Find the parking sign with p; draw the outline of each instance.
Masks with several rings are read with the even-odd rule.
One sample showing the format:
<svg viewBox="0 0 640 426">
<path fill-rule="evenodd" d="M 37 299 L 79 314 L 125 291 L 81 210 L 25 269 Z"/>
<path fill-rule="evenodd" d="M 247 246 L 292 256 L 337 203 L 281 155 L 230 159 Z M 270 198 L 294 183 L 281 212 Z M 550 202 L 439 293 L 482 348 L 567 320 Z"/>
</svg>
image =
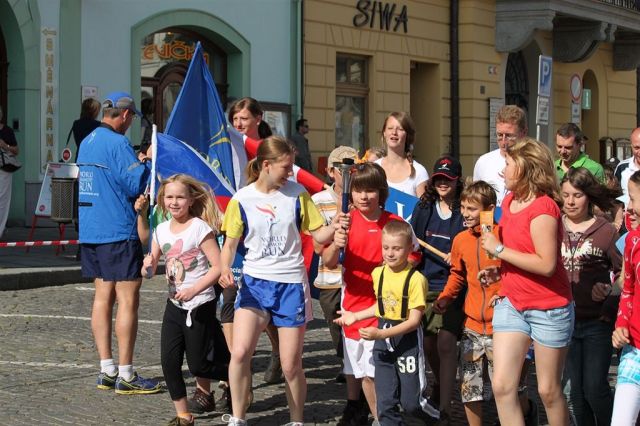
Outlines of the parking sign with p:
<svg viewBox="0 0 640 426">
<path fill-rule="evenodd" d="M 538 88 L 538 96 L 551 97 L 552 68 L 552 64 L 553 60 L 552 57 L 540 55 L 539 58 Z"/>
</svg>

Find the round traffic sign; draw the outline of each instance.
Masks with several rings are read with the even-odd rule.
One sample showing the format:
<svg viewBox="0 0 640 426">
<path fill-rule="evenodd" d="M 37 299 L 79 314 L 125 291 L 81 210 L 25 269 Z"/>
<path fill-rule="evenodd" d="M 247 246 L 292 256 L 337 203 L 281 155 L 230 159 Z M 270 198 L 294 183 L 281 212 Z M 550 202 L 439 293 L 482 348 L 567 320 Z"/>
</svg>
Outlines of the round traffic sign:
<svg viewBox="0 0 640 426">
<path fill-rule="evenodd" d="M 62 152 L 62 159 L 64 162 L 68 162 L 70 159 L 72 155 L 71 151 L 69 148 L 65 148 Z"/>
<path fill-rule="evenodd" d="M 579 75 L 575 74 L 571 76 L 570 85 L 570 91 L 572 99 L 576 103 L 580 101 L 582 94 L 582 81 Z"/>
</svg>

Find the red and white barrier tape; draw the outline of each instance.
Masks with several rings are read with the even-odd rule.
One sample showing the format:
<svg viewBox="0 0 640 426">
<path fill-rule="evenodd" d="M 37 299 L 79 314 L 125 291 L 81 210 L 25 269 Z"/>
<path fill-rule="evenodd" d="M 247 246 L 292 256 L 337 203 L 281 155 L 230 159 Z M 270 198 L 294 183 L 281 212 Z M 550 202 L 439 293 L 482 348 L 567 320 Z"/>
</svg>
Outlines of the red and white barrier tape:
<svg viewBox="0 0 640 426">
<path fill-rule="evenodd" d="M 71 245 L 75 245 L 80 242 L 77 240 L 55 240 L 53 241 L 33 241 L 11 242 L 0 242 L 0 248 L 5 247 L 22 247 L 45 246 L 54 246 Z"/>
</svg>

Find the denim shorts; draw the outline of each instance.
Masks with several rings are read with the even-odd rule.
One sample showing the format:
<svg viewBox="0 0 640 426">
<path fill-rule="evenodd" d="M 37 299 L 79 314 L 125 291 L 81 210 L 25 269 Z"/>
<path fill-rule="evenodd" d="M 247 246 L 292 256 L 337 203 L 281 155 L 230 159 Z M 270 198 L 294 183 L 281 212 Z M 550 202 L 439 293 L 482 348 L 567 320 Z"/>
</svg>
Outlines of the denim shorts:
<svg viewBox="0 0 640 426">
<path fill-rule="evenodd" d="M 299 327 L 307 323 L 306 306 L 305 283 L 282 283 L 274 281 L 260 279 L 244 274 L 239 282 L 239 287 L 235 301 L 235 309 L 244 308 L 253 308 L 270 314 L 272 323 L 277 327 Z"/>
<path fill-rule="evenodd" d="M 617 384 L 633 384 L 640 387 L 640 350 L 632 345 L 625 345 L 623 348 L 618 369 Z"/>
<path fill-rule="evenodd" d="M 573 332 L 575 316 L 573 302 L 565 306 L 546 310 L 538 310 L 534 309 L 519 311 L 512 305 L 508 298 L 504 297 L 497 302 L 494 309 L 493 324 L 494 332 L 518 332 L 526 334 L 534 341 L 544 346 L 552 348 L 562 348 L 569 345 Z"/>
</svg>

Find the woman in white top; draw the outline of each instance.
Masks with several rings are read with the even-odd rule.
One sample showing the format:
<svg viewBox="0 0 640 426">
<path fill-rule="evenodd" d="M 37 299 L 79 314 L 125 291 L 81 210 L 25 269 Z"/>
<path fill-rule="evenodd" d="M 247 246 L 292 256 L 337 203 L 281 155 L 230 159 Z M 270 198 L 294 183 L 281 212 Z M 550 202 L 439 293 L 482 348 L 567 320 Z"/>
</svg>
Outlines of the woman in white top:
<svg viewBox="0 0 640 426">
<path fill-rule="evenodd" d="M 429 177 L 425 168 L 413 159 L 413 145 L 415 138 L 415 127 L 409 114 L 405 112 L 392 112 L 386 118 L 382 128 L 382 139 L 386 146 L 387 153 L 385 157 L 375 161 L 385 170 L 389 187 L 420 198 L 425 191 L 427 181 Z"/>
</svg>

